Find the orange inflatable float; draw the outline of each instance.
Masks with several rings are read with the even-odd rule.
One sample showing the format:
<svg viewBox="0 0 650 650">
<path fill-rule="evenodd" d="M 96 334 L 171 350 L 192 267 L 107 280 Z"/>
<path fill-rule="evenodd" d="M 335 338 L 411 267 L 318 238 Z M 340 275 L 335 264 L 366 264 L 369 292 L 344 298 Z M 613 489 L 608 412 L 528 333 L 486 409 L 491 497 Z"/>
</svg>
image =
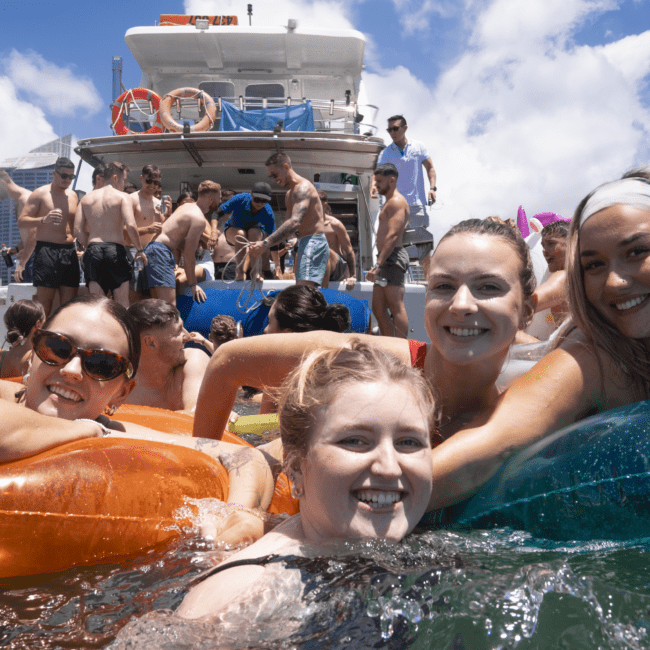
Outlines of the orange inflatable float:
<svg viewBox="0 0 650 650">
<path fill-rule="evenodd" d="M 112 106 L 112 126 L 117 135 L 124 135 L 138 133 L 131 130 L 125 124 L 124 117 L 128 110 L 129 103 L 136 103 L 136 100 L 143 100 L 149 102 L 150 113 L 151 117 L 155 117 L 153 125 L 142 133 L 162 133 L 163 130 L 159 115 L 159 110 L 161 99 L 159 95 L 150 90 L 142 88 L 136 88 L 125 91 L 115 102 Z"/>
<path fill-rule="evenodd" d="M 224 500 L 228 493 L 228 474 L 220 464 L 205 454 L 185 447 L 145 441 L 109 437 L 88 439 L 62 445 L 33 457 L 0 465 L 0 579 L 61 571 L 76 566 L 120 562 L 173 540 L 189 522 L 175 518 L 176 510 L 184 505 L 186 498 L 213 498 Z M 165 431 L 190 434 L 192 429 L 192 416 L 140 406 L 123 406 L 115 417 Z M 297 502 L 291 497 L 289 480 L 282 473 L 277 481 L 269 512 L 294 514 L 298 511 Z M 249 444 L 232 434 L 228 434 L 229 441 L 244 445 Z"/>
<path fill-rule="evenodd" d="M 190 132 L 206 131 L 212 128 L 216 118 L 217 110 L 214 100 L 210 95 L 201 90 L 194 88 L 178 88 L 165 95 L 160 102 L 159 115 L 162 124 L 168 131 L 175 132 L 183 132 L 183 125 L 172 118 L 171 111 L 172 105 L 175 104 L 180 115 L 180 100 L 185 98 L 196 99 L 199 107 L 199 111 L 203 110 L 204 114 L 199 122 L 190 126 Z"/>
<path fill-rule="evenodd" d="M 193 424 L 193 416 L 182 413 L 159 408 L 137 405 L 123 404 L 112 417 L 113 420 L 135 423 L 161 432 L 188 436 L 192 436 Z M 284 473 L 280 473 L 276 481 L 273 499 L 267 511 L 273 514 L 285 513 L 291 515 L 297 514 L 299 510 L 297 500 L 292 497 L 290 481 Z M 226 429 L 219 439 L 225 442 L 252 447 L 249 443 Z"/>
</svg>

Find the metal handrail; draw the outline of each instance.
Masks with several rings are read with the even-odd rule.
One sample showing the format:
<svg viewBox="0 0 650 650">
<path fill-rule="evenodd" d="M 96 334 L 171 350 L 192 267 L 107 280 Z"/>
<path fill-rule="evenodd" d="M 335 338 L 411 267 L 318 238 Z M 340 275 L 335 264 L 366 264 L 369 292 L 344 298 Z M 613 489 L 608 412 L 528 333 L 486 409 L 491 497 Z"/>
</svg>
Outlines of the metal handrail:
<svg viewBox="0 0 650 650">
<path fill-rule="evenodd" d="M 236 97 L 218 97 L 214 98 L 217 105 L 217 120 L 220 119 L 222 109 L 221 102 L 226 101 L 233 104 L 242 110 L 256 110 L 268 108 L 292 107 L 310 100 L 314 114 L 315 130 L 319 132 L 340 132 L 351 131 L 373 135 L 378 131 L 374 123 L 378 112 L 378 106 L 370 104 L 349 103 L 345 100 L 331 100 L 303 98 L 299 100 L 282 97 L 260 97 L 238 96 Z M 177 100 L 176 105 L 186 110 L 191 107 L 199 115 L 197 102 L 193 99 L 186 98 Z M 144 108 L 148 108 L 147 102 L 143 100 L 135 100 L 135 109 L 144 113 Z M 132 117 L 131 121 L 139 122 Z"/>
</svg>

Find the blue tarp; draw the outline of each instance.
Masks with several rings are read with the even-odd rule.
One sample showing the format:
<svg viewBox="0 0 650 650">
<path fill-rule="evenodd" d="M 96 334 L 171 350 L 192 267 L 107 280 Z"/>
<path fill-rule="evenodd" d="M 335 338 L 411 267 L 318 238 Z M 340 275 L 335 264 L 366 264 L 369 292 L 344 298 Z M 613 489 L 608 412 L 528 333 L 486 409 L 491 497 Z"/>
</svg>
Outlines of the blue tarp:
<svg viewBox="0 0 650 650">
<path fill-rule="evenodd" d="M 272 131 L 280 119 L 284 121 L 283 130 L 288 131 L 295 131 L 314 132 L 314 126 L 312 106 L 309 101 L 303 104 L 283 107 L 243 111 L 236 108 L 233 104 L 222 101 L 222 110 L 219 131 Z"/>
</svg>

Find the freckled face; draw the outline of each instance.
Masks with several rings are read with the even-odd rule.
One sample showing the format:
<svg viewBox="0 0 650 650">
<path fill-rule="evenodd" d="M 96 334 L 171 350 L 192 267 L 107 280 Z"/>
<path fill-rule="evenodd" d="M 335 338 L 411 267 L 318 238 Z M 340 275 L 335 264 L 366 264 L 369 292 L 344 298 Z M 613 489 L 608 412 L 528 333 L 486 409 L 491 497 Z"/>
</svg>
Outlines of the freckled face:
<svg viewBox="0 0 650 650">
<path fill-rule="evenodd" d="M 600 211 L 585 221 L 580 232 L 580 260 L 584 277 L 584 285 L 587 299 L 603 317 L 609 321 L 626 336 L 646 340 L 650 338 L 650 211 L 624 205 L 615 205 Z"/>
<path fill-rule="evenodd" d="M 115 403 L 119 405 L 130 390 L 123 391 L 130 384 L 123 375 L 108 381 L 99 381 L 88 376 L 82 368 L 80 358 L 75 356 L 62 366 L 49 366 L 33 355 L 26 395 L 26 406 L 42 414 L 71 420 L 79 418 L 96 419 L 108 405 Z M 73 305 L 62 312 L 48 325 L 48 329 L 66 336 L 78 347 L 85 349 L 102 349 L 114 352 L 128 358 L 128 343 L 126 335 L 119 323 L 109 314 L 100 308 L 86 305 Z"/>
<path fill-rule="evenodd" d="M 425 327 L 434 346 L 447 361 L 463 365 L 494 357 L 495 363 L 501 363 L 518 330 L 524 325 L 524 298 L 520 278 L 521 263 L 513 247 L 506 241 L 496 236 L 460 233 L 441 242 L 432 257 L 425 306 Z"/>
<path fill-rule="evenodd" d="M 384 538 L 396 542 L 413 529 L 424 513 L 430 496 L 432 477 L 429 434 L 427 417 L 411 391 L 404 385 L 379 381 L 375 383 L 350 382 L 340 388 L 331 404 L 318 413 L 316 426 L 312 429 L 306 458 L 301 461 L 297 481 L 305 490 L 300 502 L 300 513 L 303 529 L 308 539 L 315 541 L 333 538 Z"/>
</svg>

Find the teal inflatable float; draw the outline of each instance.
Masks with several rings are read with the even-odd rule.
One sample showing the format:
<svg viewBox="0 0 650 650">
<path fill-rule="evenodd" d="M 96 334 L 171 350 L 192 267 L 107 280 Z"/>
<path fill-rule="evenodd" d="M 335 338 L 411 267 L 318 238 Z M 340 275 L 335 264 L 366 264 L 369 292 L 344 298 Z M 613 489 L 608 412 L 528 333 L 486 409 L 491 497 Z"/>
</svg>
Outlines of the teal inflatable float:
<svg viewBox="0 0 650 650">
<path fill-rule="evenodd" d="M 477 529 L 504 527 L 530 532 L 534 537 L 560 541 L 611 540 L 636 540 L 650 537 L 650 401 L 644 401 L 594 416 L 559 431 L 512 457 L 476 496 L 445 512 L 445 519 L 456 527 Z"/>
</svg>

